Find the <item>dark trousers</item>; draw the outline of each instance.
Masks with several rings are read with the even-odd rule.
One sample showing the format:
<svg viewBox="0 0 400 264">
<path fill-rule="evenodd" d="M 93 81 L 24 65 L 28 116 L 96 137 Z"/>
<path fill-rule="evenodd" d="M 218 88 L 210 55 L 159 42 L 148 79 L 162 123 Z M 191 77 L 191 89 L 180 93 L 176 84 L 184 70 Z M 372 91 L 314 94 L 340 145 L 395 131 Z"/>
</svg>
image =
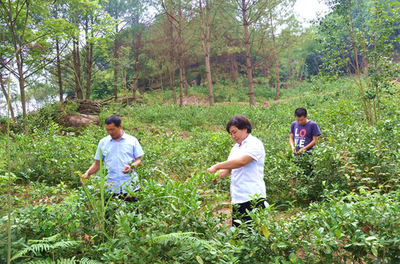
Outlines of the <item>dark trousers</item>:
<svg viewBox="0 0 400 264">
<path fill-rule="evenodd" d="M 115 198 L 117 198 L 126 202 L 137 202 L 137 201 L 136 197 L 132 196 L 128 196 L 128 194 L 126 193 L 118 194 L 114 193 L 113 196 Z"/>
<path fill-rule="evenodd" d="M 247 214 L 246 210 L 250 211 L 254 208 L 265 208 L 265 204 L 263 203 L 267 200 L 264 198 L 260 198 L 262 199 L 248 201 L 244 203 L 234 204 L 232 204 L 232 226 L 236 227 L 240 225 L 239 223 L 235 222 L 235 220 L 240 220 L 244 222 L 251 220 L 251 217 Z"/>
</svg>

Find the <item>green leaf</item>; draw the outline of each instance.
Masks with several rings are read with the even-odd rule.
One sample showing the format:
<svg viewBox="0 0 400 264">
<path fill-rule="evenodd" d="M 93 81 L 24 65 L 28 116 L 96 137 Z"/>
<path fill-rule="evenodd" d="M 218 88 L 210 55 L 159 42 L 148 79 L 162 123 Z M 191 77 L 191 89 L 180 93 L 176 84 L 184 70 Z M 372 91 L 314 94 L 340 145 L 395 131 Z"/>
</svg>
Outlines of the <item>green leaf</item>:
<svg viewBox="0 0 400 264">
<path fill-rule="evenodd" d="M 201 257 L 197 255 L 196 258 L 196 260 L 199 262 L 197 263 L 203 264 L 204 263 Z"/>
<path fill-rule="evenodd" d="M 336 229 L 335 232 L 336 237 L 338 238 L 342 237 L 340 236 L 342 235 L 340 230 L 338 229 Z"/>
<path fill-rule="evenodd" d="M 377 237 L 373 236 L 369 236 L 371 237 L 367 237 L 366 240 L 366 241 L 377 240 Z"/>
<path fill-rule="evenodd" d="M 377 248 L 376 247 L 372 247 L 372 252 L 375 257 L 379 256 L 378 255 Z"/>
<path fill-rule="evenodd" d="M 270 235 L 270 233 L 267 227 L 268 226 L 264 226 L 260 227 L 262 228 L 263 235 L 268 239 Z"/>
<path fill-rule="evenodd" d="M 279 242 L 278 246 L 276 247 L 281 248 L 286 248 L 288 245 L 284 242 Z"/>
<path fill-rule="evenodd" d="M 298 263 L 298 259 L 296 255 L 293 253 L 291 253 L 289 257 L 291 263 Z"/>
</svg>

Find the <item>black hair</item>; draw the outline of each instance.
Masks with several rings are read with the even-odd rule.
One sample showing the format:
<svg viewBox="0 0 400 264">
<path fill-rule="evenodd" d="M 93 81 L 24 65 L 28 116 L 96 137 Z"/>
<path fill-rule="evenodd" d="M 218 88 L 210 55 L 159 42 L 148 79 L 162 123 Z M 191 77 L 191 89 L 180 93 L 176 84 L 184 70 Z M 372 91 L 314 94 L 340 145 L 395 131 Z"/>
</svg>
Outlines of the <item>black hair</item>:
<svg viewBox="0 0 400 264">
<path fill-rule="evenodd" d="M 304 108 L 297 108 L 294 113 L 295 117 L 297 116 L 298 117 L 303 117 L 301 116 L 307 117 L 307 110 Z"/>
<path fill-rule="evenodd" d="M 109 125 L 113 123 L 114 123 L 116 127 L 119 127 L 121 125 L 122 121 L 120 117 L 116 115 L 112 115 L 112 116 L 107 117 L 105 121 L 105 124 Z"/>
<path fill-rule="evenodd" d="M 231 126 L 235 126 L 240 130 L 247 129 L 247 133 L 251 133 L 252 129 L 252 126 L 250 120 L 244 116 L 240 115 L 236 115 L 238 116 L 234 116 L 227 124 L 226 126 L 226 130 L 229 134 L 231 132 L 229 131 Z"/>
</svg>

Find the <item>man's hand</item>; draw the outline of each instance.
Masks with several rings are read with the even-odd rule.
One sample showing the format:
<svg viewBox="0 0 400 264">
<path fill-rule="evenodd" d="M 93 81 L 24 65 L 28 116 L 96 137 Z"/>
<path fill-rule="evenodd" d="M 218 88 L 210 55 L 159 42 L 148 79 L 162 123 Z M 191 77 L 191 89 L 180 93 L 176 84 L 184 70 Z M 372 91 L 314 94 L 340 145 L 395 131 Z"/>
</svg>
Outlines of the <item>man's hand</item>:
<svg viewBox="0 0 400 264">
<path fill-rule="evenodd" d="M 127 173 L 131 171 L 132 169 L 131 165 L 127 165 L 122 172 L 125 173 Z"/>
<path fill-rule="evenodd" d="M 305 147 L 304 147 L 300 149 L 298 153 L 300 154 L 301 153 L 306 152 L 306 151 Z"/>
<path fill-rule="evenodd" d="M 81 184 L 84 185 L 86 181 L 87 181 L 89 176 L 85 173 L 85 174 L 82 175 L 80 179 Z"/>
<path fill-rule="evenodd" d="M 292 148 L 293 155 L 294 154 L 298 154 L 298 151 L 297 153 L 296 148 Z"/>
</svg>

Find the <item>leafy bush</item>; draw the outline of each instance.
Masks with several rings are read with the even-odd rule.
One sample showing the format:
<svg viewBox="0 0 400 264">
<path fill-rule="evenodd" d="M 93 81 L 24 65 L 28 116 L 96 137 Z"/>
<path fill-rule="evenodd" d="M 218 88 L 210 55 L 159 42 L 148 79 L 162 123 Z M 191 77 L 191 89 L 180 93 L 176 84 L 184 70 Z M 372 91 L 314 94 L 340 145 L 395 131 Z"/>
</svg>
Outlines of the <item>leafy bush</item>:
<svg viewBox="0 0 400 264">
<path fill-rule="evenodd" d="M 41 181 L 53 184 L 62 182 L 74 185 L 78 184 L 80 176 L 91 162 L 98 142 L 98 136 L 101 130 L 95 126 L 85 130 L 80 136 L 72 132 L 66 134 L 62 132 L 57 124 L 53 123 L 44 130 L 36 130 L 31 134 L 26 135 L 22 134 L 17 134 L 13 135 L 13 141 L 11 147 L 11 164 L 12 170 L 20 179 L 34 181 Z M 85 154 L 90 152 L 90 155 Z"/>
</svg>

